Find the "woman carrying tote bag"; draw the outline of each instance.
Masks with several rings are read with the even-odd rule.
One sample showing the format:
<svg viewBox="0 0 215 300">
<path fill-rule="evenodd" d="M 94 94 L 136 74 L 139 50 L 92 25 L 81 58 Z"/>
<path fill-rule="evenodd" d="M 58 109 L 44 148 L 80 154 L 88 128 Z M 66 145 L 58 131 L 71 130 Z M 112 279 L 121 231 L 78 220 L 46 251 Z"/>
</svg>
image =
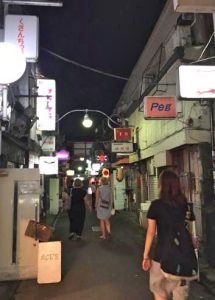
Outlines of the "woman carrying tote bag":
<svg viewBox="0 0 215 300">
<path fill-rule="evenodd" d="M 188 212 L 189 212 L 187 200 L 181 190 L 179 178 L 172 170 L 166 170 L 161 173 L 159 178 L 160 198 L 152 202 L 147 214 L 148 221 L 148 225 L 144 250 L 143 255 L 142 267 L 145 271 L 150 270 L 150 290 L 154 295 L 154 300 L 168 300 L 171 294 L 174 300 L 184 300 L 188 298 L 189 286 L 189 281 L 198 278 L 198 267 L 197 260 L 191 237 L 186 227 L 186 221 L 189 217 Z M 150 257 L 151 250 L 156 231 L 157 231 L 157 238 L 152 260 Z"/>
<path fill-rule="evenodd" d="M 100 228 L 102 235 L 101 233 L 100 239 L 104 240 L 111 237 L 111 229 L 110 218 L 112 214 L 113 202 L 112 191 L 110 185 L 109 187 L 109 182 L 108 178 L 104 177 L 103 176 L 100 180 L 101 184 L 97 189 L 96 194 L 96 203 L 97 217 L 100 221 Z"/>
</svg>

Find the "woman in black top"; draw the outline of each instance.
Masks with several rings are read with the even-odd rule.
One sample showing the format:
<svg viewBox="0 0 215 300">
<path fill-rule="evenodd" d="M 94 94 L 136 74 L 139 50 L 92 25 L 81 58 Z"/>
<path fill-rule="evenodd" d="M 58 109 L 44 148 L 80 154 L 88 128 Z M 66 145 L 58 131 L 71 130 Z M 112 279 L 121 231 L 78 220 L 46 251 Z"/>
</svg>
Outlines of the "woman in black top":
<svg viewBox="0 0 215 300">
<path fill-rule="evenodd" d="M 169 215 L 176 222 L 182 222 L 185 220 L 187 209 L 187 201 L 181 190 L 179 178 L 172 170 L 167 170 L 162 172 L 159 179 L 160 199 L 153 201 L 150 206 L 147 216 L 148 220 L 148 227 L 143 255 L 142 268 L 146 271 L 150 269 L 150 289 L 154 295 L 154 300 L 167 300 L 170 295 L 173 294 L 173 300 L 183 300 L 188 298 L 188 284 L 186 281 L 182 286 L 181 280 L 175 280 L 167 279 L 162 272 L 160 266 L 160 260 L 166 234 L 170 229 Z M 154 237 L 157 229 L 157 239 L 152 260 L 149 257 Z"/>
<path fill-rule="evenodd" d="M 84 225 L 86 211 L 86 207 L 88 207 L 91 211 L 91 206 L 90 208 L 89 204 L 86 191 L 83 188 L 83 184 L 81 180 L 77 178 L 74 182 L 74 186 L 71 190 L 70 194 L 71 200 L 71 207 L 69 211 L 68 212 L 70 224 L 70 230 L 69 239 L 74 239 L 72 238 L 81 239 L 81 237 Z"/>
</svg>

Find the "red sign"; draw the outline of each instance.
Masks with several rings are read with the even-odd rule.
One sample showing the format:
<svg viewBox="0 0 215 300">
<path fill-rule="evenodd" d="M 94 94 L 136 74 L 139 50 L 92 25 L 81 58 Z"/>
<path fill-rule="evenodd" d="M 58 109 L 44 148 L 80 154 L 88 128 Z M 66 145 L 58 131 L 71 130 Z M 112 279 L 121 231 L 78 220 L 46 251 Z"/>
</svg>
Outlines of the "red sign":
<svg viewBox="0 0 215 300">
<path fill-rule="evenodd" d="M 176 107 L 176 98 L 173 96 L 161 96 L 163 97 L 155 96 L 149 96 L 144 98 L 144 116 L 145 118 L 154 119 L 166 119 L 175 118 L 177 114 Z"/>
<path fill-rule="evenodd" d="M 97 160 L 101 162 L 107 161 L 107 156 L 102 154 L 97 156 Z"/>
<path fill-rule="evenodd" d="M 117 141 L 131 141 L 132 137 L 132 132 L 131 128 L 114 128 L 114 140 Z"/>
</svg>

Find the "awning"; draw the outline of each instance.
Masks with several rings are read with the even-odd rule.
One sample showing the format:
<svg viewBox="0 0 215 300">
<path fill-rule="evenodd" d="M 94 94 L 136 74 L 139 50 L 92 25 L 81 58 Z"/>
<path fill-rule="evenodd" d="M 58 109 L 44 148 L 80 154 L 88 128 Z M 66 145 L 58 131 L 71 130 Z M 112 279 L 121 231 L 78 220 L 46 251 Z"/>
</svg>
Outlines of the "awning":
<svg viewBox="0 0 215 300">
<path fill-rule="evenodd" d="M 113 162 L 112 167 L 121 166 L 121 165 L 125 165 L 129 164 L 129 158 L 127 157 L 120 159 L 114 163 Z"/>
</svg>

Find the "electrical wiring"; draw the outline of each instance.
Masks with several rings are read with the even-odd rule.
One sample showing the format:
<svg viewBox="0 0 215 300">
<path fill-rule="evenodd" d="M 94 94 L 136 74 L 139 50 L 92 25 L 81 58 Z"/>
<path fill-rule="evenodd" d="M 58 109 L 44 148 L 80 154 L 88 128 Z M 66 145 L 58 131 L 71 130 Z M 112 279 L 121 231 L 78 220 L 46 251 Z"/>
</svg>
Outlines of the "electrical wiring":
<svg viewBox="0 0 215 300">
<path fill-rule="evenodd" d="M 197 61 L 200 60 L 208 47 L 212 39 L 215 34 L 215 33 L 214 31 L 209 39 L 208 43 L 206 45 L 200 55 Z"/>
<path fill-rule="evenodd" d="M 42 50 L 52 55 L 53 56 L 66 62 L 74 65 L 79 67 L 93 72 L 98 73 L 105 76 L 111 77 L 113 78 L 122 80 L 127 81 L 129 80 L 129 78 L 113 74 L 109 73 L 110 72 L 105 72 L 79 63 L 73 60 L 71 60 L 50 50 L 43 47 L 41 47 L 41 51 Z"/>
<path fill-rule="evenodd" d="M 197 60 L 193 62 L 190 63 L 191 65 L 196 63 L 205 61 L 213 59 L 215 59 L 215 56 L 210 56 L 212 57 L 204 58 L 206 59 Z"/>
<path fill-rule="evenodd" d="M 212 39 L 215 35 L 215 32 L 213 32 L 204 48 L 201 53 L 199 57 L 196 61 L 189 63 L 191 64 L 195 64 L 195 63 L 204 61 L 209 60 L 215 58 L 215 56 L 210 57 L 203 59 L 202 58 L 202 57 L 207 49 Z"/>
</svg>

